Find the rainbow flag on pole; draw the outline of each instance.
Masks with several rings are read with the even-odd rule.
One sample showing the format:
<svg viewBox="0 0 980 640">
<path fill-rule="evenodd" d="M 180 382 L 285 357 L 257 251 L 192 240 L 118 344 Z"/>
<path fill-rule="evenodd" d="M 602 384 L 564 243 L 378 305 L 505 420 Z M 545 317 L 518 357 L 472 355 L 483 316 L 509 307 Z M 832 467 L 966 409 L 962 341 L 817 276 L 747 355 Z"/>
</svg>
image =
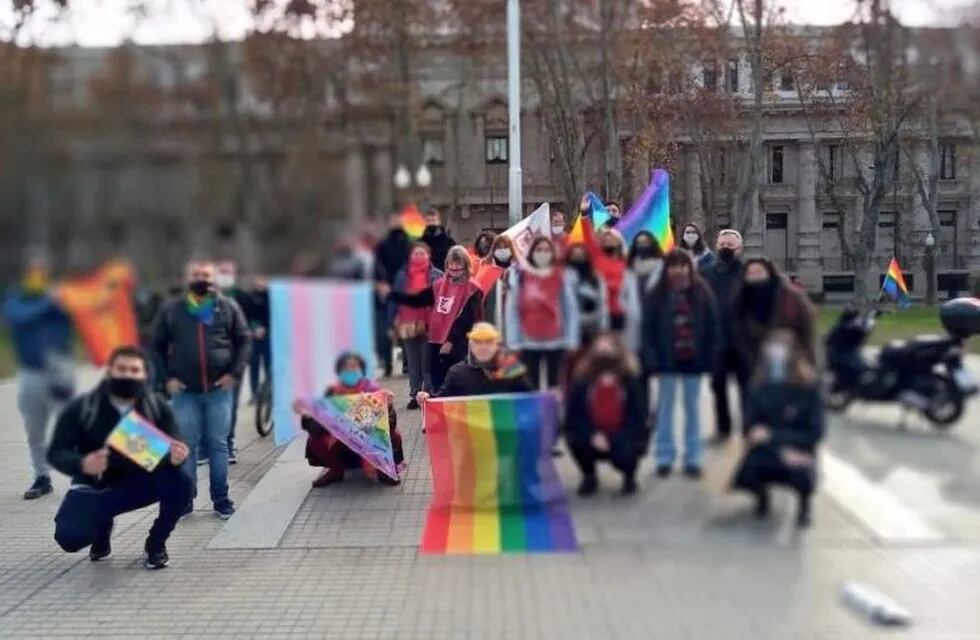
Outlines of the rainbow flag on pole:
<svg viewBox="0 0 980 640">
<path fill-rule="evenodd" d="M 400 213 L 400 221 L 403 229 L 412 240 L 417 240 L 422 236 L 426 227 L 426 223 L 424 218 L 416 205 L 413 203 L 405 206 Z"/>
<path fill-rule="evenodd" d="M 882 290 L 890 296 L 895 302 L 904 307 L 910 305 L 910 297 L 908 288 L 901 268 L 896 258 L 893 257 L 890 263 L 882 285 Z"/>
<path fill-rule="evenodd" d="M 593 230 L 597 231 L 603 228 L 609 221 L 612 217 L 605 205 L 596 193 L 589 191 L 584 197 L 588 199 L 593 226 Z M 573 244 L 584 243 L 584 230 L 582 226 L 581 214 L 579 214 L 573 224 L 568 236 L 568 240 L 569 244 Z"/>
<path fill-rule="evenodd" d="M 646 231 L 651 232 L 665 254 L 674 249 L 675 245 L 670 216 L 670 177 L 667 171 L 658 168 L 652 174 L 650 183 L 625 216 L 621 219 L 616 228 L 621 232 L 628 246 L 639 232 Z"/>
<path fill-rule="evenodd" d="M 557 399 L 550 394 L 506 394 L 463 398 L 432 399 L 425 403 L 424 421 L 431 462 L 434 490 L 421 543 L 421 552 L 429 554 L 485 554 L 575 551 L 577 543 L 563 488 L 550 455 L 557 423 Z"/>
<path fill-rule="evenodd" d="M 273 406 L 274 438 L 277 446 L 292 440 L 300 431 L 299 420 L 292 412 L 292 402 L 321 396 L 325 388 L 336 379 L 335 360 L 344 351 L 354 351 L 367 362 L 369 375 L 373 370 L 375 359 L 374 328 L 374 294 L 370 284 L 322 280 L 277 280 L 270 283 L 269 291 L 271 324 L 270 335 Z"/>
</svg>

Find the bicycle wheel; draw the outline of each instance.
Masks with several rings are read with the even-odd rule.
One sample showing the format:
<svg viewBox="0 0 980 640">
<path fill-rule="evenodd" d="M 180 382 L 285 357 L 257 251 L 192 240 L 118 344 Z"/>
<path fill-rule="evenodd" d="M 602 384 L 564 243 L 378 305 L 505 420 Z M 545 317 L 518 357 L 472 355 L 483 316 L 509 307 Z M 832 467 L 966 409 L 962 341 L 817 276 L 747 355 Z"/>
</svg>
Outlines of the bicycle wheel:
<svg viewBox="0 0 980 640">
<path fill-rule="evenodd" d="M 272 393 L 270 381 L 267 379 L 261 384 L 255 408 L 255 425 L 258 433 L 262 438 L 267 436 L 273 431 L 272 410 Z"/>
</svg>

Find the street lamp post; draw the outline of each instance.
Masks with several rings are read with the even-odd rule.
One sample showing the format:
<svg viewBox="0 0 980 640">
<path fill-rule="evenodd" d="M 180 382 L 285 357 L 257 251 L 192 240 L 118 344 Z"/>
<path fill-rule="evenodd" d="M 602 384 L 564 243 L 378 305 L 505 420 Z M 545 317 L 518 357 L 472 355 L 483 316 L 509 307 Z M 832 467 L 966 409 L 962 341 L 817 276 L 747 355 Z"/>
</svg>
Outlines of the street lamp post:
<svg viewBox="0 0 980 640">
<path fill-rule="evenodd" d="M 423 163 L 419 167 L 414 174 L 403 164 L 399 165 L 394 176 L 394 182 L 397 189 L 401 192 L 405 192 L 411 190 L 408 194 L 410 199 L 416 200 L 428 190 L 431 185 L 432 179 L 432 175 L 430 170 L 427 165 Z M 412 189 L 413 184 L 419 189 Z M 424 203 L 418 203 L 421 207 Z"/>
<path fill-rule="evenodd" d="M 926 285 L 926 304 L 931 305 L 935 304 L 936 298 L 935 266 L 935 251 L 936 239 L 931 231 L 925 238 L 925 252 L 923 258 L 923 265 L 927 280 Z"/>
<path fill-rule="evenodd" d="M 507 0 L 507 44 L 508 78 L 509 135 L 509 220 L 511 227 L 523 218 L 521 152 L 520 95 L 520 11 L 519 0 Z"/>
</svg>

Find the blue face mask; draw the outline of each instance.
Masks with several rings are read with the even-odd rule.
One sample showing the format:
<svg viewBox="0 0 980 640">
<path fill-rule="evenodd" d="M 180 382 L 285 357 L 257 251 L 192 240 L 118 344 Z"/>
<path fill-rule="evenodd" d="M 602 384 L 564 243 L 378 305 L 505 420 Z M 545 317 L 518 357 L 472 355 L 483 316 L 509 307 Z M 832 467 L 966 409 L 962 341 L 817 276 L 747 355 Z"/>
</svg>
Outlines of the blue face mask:
<svg viewBox="0 0 980 640">
<path fill-rule="evenodd" d="M 345 370 L 339 373 L 339 379 L 342 384 L 347 387 L 355 387 L 362 378 L 362 373 L 360 371 L 352 370 Z"/>
</svg>

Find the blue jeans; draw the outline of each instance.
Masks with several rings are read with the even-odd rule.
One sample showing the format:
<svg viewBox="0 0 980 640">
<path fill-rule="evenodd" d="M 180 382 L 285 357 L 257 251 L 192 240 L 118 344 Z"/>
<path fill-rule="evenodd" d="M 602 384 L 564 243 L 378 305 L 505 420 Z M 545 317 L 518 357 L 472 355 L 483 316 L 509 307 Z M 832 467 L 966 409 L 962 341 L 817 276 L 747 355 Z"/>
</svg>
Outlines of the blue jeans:
<svg viewBox="0 0 980 640">
<path fill-rule="evenodd" d="M 257 399 L 262 377 L 268 379 L 270 375 L 271 358 L 270 351 L 270 341 L 267 336 L 266 338 L 253 338 L 252 349 L 249 362 L 248 375 L 250 385 L 251 395 L 252 399 Z"/>
<path fill-rule="evenodd" d="M 657 424 L 655 438 L 655 457 L 657 466 L 669 466 L 673 464 L 677 453 L 674 435 L 673 421 L 676 391 L 679 381 L 682 387 L 685 418 L 684 454 L 685 466 L 701 468 L 702 448 L 700 430 L 699 401 L 701 385 L 701 375 L 665 374 L 660 376 L 657 413 Z"/>
<path fill-rule="evenodd" d="M 210 487 L 211 500 L 216 507 L 228 502 L 228 439 L 231 425 L 233 393 L 229 391 L 217 390 L 204 393 L 194 393 L 182 392 L 175 395 L 172 402 L 173 410 L 182 434 L 189 449 L 189 460 L 182 466 L 183 470 L 190 475 L 194 489 L 194 497 L 197 493 L 196 482 L 197 460 L 199 449 L 203 450 L 209 457 Z"/>
</svg>

